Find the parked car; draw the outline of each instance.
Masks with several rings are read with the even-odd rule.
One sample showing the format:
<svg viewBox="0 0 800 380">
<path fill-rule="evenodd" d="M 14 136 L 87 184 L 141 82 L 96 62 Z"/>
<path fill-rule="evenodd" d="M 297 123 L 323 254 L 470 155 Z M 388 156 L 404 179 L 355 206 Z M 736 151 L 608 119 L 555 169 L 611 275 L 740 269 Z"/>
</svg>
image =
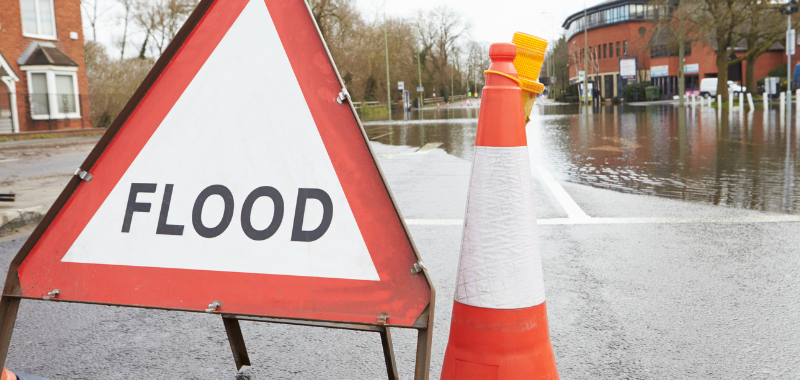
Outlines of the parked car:
<svg viewBox="0 0 800 380">
<path fill-rule="evenodd" d="M 703 97 L 707 96 L 715 97 L 717 93 L 718 78 L 703 78 L 700 83 L 700 96 Z M 729 80 L 728 83 L 728 88 L 736 95 L 746 91 L 746 88 L 740 86 L 734 82 Z"/>
</svg>

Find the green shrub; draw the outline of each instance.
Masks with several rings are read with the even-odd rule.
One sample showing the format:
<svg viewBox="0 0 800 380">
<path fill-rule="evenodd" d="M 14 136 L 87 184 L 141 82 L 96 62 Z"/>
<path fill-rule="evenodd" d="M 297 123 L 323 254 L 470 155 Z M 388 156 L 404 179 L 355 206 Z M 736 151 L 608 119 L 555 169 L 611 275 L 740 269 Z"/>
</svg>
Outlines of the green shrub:
<svg viewBox="0 0 800 380">
<path fill-rule="evenodd" d="M 637 101 L 637 90 L 638 92 L 638 101 L 644 101 L 646 93 L 645 92 L 645 88 L 651 86 L 650 82 L 645 81 L 638 84 L 638 89 L 636 84 L 628 84 L 623 87 L 623 95 L 626 102 L 632 102 Z"/>
</svg>

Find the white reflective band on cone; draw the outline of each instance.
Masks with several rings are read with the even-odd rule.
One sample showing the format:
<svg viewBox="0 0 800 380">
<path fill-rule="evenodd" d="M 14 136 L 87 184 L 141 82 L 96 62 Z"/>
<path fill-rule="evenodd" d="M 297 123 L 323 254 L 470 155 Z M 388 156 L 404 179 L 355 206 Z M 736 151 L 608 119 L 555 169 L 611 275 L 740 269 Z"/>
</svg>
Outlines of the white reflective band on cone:
<svg viewBox="0 0 800 380">
<path fill-rule="evenodd" d="M 494 147 L 476 146 L 474 156 L 457 280 L 455 301 L 477 307 L 501 309 L 514 309 L 531 307 L 544 303 L 545 297 L 536 223 L 530 162 L 527 146 L 513 147 Z"/>
</svg>

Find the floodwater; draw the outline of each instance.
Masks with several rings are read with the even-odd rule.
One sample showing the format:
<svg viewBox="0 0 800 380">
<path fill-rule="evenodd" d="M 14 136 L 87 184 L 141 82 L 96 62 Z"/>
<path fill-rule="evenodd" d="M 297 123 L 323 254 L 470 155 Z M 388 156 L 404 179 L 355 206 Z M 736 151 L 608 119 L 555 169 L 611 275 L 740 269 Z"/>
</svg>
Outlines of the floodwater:
<svg viewBox="0 0 800 380">
<path fill-rule="evenodd" d="M 740 112 L 737 106 L 732 112 L 724 109 L 720 115 L 711 107 L 687 107 L 682 115 L 676 103 L 644 106 L 603 106 L 582 114 L 579 106 L 536 105 L 527 128 L 532 152 L 536 159 L 562 180 L 611 190 L 765 211 L 800 214 L 800 192 L 795 191 L 800 182 L 797 148 L 800 143 L 800 128 L 793 119 L 790 128 L 776 105 L 768 111 Z M 413 111 L 404 115 L 393 114 L 395 121 L 365 120 L 365 128 L 369 139 L 385 144 L 421 147 L 428 143 L 442 143 L 441 148 L 458 157 L 471 160 L 477 125 L 478 108 L 453 108 L 437 110 Z"/>
</svg>

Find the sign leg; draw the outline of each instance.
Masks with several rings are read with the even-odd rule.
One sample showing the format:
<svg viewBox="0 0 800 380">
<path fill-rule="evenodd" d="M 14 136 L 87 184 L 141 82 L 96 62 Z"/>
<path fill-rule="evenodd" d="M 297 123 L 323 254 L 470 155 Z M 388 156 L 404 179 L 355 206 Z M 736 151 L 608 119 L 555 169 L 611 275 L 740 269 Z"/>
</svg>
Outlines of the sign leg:
<svg viewBox="0 0 800 380">
<path fill-rule="evenodd" d="M 0 300 L 0 371 L 4 366 L 8 352 L 11 338 L 15 323 L 20 302 L 20 298 L 7 296 L 4 295 Z"/>
<path fill-rule="evenodd" d="M 391 334 L 389 327 L 385 327 L 380 333 L 387 369 L 388 375 L 388 380 L 399 380 L 399 376 L 394 354 L 392 341 Z"/>
<path fill-rule="evenodd" d="M 435 300 L 435 293 L 432 294 L 431 302 L 421 318 L 425 323 L 426 328 L 418 330 L 418 335 L 417 350 L 414 380 L 429 380 L 430 362 L 432 346 Z"/>
<path fill-rule="evenodd" d="M 232 351 L 237 370 L 240 370 L 242 366 L 246 365 L 250 366 L 251 365 L 241 330 L 239 322 L 237 319 L 224 316 L 222 318 Z"/>
</svg>

